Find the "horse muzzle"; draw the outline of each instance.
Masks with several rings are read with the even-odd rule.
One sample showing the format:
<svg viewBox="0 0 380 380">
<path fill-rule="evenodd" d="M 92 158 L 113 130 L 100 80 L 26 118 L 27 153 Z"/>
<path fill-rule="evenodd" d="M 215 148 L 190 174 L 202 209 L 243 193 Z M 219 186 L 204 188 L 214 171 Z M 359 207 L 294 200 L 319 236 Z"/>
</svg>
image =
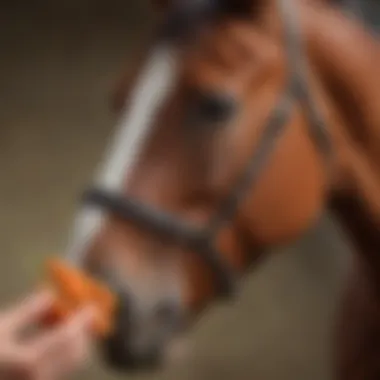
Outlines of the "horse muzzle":
<svg viewBox="0 0 380 380">
<path fill-rule="evenodd" d="M 100 344 L 104 360 L 109 367 L 117 371 L 128 372 L 136 372 L 153 371 L 159 369 L 166 361 L 166 349 L 177 334 L 183 324 L 183 318 L 178 305 L 174 302 L 162 302 L 143 311 L 137 309 L 133 300 L 128 294 L 122 291 L 119 295 L 119 306 L 115 316 L 114 330 L 110 335 L 102 340 Z"/>
</svg>

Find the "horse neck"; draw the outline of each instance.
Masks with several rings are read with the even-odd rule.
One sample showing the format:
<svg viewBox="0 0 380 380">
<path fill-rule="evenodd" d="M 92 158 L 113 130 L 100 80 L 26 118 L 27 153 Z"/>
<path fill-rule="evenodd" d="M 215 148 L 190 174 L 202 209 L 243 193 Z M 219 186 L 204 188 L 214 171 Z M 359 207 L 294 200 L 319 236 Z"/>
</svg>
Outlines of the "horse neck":
<svg viewBox="0 0 380 380">
<path fill-rule="evenodd" d="M 377 66 L 380 61 L 380 43 L 360 25 L 344 16 L 338 10 L 322 5 L 316 5 L 300 1 L 300 17 L 302 21 L 302 30 L 305 36 L 308 56 L 330 96 L 334 106 L 342 117 L 342 129 L 345 137 L 343 153 L 347 171 L 344 183 L 340 183 L 331 200 L 330 205 L 341 224 L 351 237 L 363 264 L 367 267 L 374 282 L 380 285 L 380 109 L 379 105 L 380 93 L 380 72 Z"/>
<path fill-rule="evenodd" d="M 316 1 L 299 0 L 294 2 L 297 12 L 308 58 L 318 78 L 329 95 L 331 105 L 339 115 L 341 123 L 339 127 L 344 136 L 344 140 L 336 149 L 340 151 L 345 172 L 331 199 L 330 205 L 338 220 L 349 234 L 356 248 L 360 261 L 369 269 L 369 274 L 376 283 L 380 285 L 380 109 L 379 105 L 380 93 L 380 72 L 377 66 L 380 61 L 380 43 L 356 22 L 347 18 L 337 9 Z M 263 28 L 278 38 L 282 36 L 281 19 L 277 9 L 277 1 L 271 0 L 263 11 L 261 21 Z"/>
</svg>

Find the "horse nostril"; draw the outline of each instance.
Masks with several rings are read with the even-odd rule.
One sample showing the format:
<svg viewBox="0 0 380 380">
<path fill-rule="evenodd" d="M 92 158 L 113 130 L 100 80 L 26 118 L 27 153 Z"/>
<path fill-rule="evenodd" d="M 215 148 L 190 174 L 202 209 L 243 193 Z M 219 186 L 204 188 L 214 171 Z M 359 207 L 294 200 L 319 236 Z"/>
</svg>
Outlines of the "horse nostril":
<svg viewBox="0 0 380 380">
<path fill-rule="evenodd" d="M 198 101 L 198 110 L 200 118 L 207 121 L 214 122 L 220 122 L 227 121 L 232 115 L 236 107 L 236 103 L 234 98 L 228 94 L 220 92 L 206 92 L 201 94 L 200 95 Z"/>
</svg>

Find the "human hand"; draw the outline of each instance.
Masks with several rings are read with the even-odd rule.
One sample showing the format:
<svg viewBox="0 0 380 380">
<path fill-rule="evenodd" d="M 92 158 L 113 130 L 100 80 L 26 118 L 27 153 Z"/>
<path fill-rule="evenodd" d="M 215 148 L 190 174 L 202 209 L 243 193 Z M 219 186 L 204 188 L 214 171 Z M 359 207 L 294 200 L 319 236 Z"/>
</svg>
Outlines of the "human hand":
<svg viewBox="0 0 380 380">
<path fill-rule="evenodd" d="M 40 320 L 49 310 L 53 301 L 53 295 L 47 292 L 42 292 L 31 296 L 23 302 L 5 311 L 0 313 L 0 380 L 55 380 L 73 371 L 85 361 L 88 354 L 91 342 L 90 326 L 94 317 L 94 309 L 89 307 L 80 311 L 54 329 L 44 330 L 39 331 L 31 337 L 23 339 L 21 335 L 24 330 L 37 325 Z"/>
</svg>

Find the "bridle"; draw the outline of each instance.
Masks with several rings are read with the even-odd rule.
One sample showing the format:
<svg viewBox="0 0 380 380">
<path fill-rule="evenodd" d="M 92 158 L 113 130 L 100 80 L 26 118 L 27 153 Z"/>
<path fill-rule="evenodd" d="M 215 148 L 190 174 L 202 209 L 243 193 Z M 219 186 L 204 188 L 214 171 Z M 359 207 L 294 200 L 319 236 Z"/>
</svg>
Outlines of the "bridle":
<svg viewBox="0 0 380 380">
<path fill-rule="evenodd" d="M 329 160 L 331 152 L 331 143 L 325 123 L 319 111 L 312 100 L 306 80 L 302 41 L 295 14 L 295 8 L 290 0 L 277 0 L 284 24 L 285 40 L 289 71 L 288 81 L 266 126 L 256 149 L 232 190 L 211 218 L 205 227 L 200 228 L 177 216 L 152 207 L 135 199 L 118 194 L 113 193 L 101 188 L 92 187 L 85 192 L 81 201 L 86 205 L 95 206 L 135 224 L 138 228 L 146 229 L 171 239 L 178 244 L 192 252 L 199 254 L 216 276 L 219 294 L 224 297 L 232 294 L 235 290 L 237 275 L 224 260 L 222 255 L 214 245 L 218 234 L 224 226 L 233 221 L 239 206 L 249 191 L 257 182 L 261 172 L 276 143 L 286 128 L 294 105 L 297 101 L 301 103 L 308 120 L 309 132 L 325 159 Z M 222 3 L 215 1 L 205 1 L 203 8 L 188 9 L 176 8 L 170 14 L 164 25 L 163 32 L 160 37 L 170 41 L 190 30 L 181 30 L 181 25 L 196 25 L 223 9 Z M 183 22 L 183 16 L 192 22 Z"/>
</svg>

